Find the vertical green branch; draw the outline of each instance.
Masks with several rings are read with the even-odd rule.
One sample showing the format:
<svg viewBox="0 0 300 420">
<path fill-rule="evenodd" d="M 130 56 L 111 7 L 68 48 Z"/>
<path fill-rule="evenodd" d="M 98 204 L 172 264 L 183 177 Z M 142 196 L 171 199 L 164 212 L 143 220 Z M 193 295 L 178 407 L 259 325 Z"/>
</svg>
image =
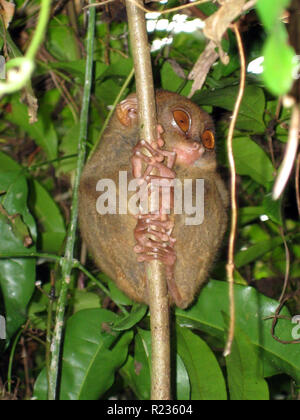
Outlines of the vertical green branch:
<svg viewBox="0 0 300 420">
<path fill-rule="evenodd" d="M 81 175 L 86 155 L 86 144 L 88 128 L 88 118 L 92 80 L 94 36 L 95 28 L 95 8 L 90 8 L 89 15 L 87 41 L 87 54 L 86 69 L 82 107 L 80 122 L 80 129 L 78 141 L 78 156 L 75 180 L 74 185 L 70 224 L 69 226 L 65 253 L 65 257 L 62 262 L 62 283 L 58 301 L 54 332 L 51 347 L 51 359 L 49 377 L 49 385 L 48 396 L 49 400 L 55 400 L 57 397 L 57 390 L 63 328 L 64 324 L 64 318 L 67 302 L 67 297 L 73 264 L 73 255 L 76 236 L 78 213 L 78 207 L 79 185 Z"/>
</svg>

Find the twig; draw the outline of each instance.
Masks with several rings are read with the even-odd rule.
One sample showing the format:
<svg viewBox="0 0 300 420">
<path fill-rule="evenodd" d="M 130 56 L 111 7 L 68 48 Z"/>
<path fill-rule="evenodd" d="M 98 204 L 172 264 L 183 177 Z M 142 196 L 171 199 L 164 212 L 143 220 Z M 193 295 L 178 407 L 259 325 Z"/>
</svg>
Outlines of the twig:
<svg viewBox="0 0 300 420">
<path fill-rule="evenodd" d="M 165 276 L 164 266 L 161 262 L 156 260 L 146 264 L 146 273 L 149 298 L 152 346 L 151 394 L 152 400 L 170 400 L 170 340 L 169 307 L 168 291 Z M 154 142 L 157 138 L 157 124 L 154 89 L 151 63 L 150 50 L 147 35 L 145 17 L 142 8 L 143 0 L 138 0 L 139 7 L 131 0 L 127 0 L 126 4 L 134 62 L 139 113 L 140 137 L 150 143 Z"/>
<path fill-rule="evenodd" d="M 56 255 L 47 254 L 35 252 L 25 252 L 13 253 L 9 252 L 7 253 L 0 253 L 0 259 L 13 259 L 36 258 L 40 258 L 45 260 L 54 261 L 58 263 L 62 266 L 63 264 L 64 258 Z M 95 284 L 112 300 L 113 300 L 112 296 L 109 290 L 94 276 L 87 270 L 85 268 L 78 260 L 74 259 L 72 261 L 72 268 L 80 270 L 83 273 Z M 116 306 L 126 315 L 128 315 L 128 313 L 124 307 L 115 302 Z"/>
<path fill-rule="evenodd" d="M 256 4 L 258 0 L 252 0 L 248 1 L 243 8 L 243 12 L 244 12 L 254 7 Z"/>
<path fill-rule="evenodd" d="M 51 348 L 51 360 L 49 376 L 49 385 L 48 396 L 49 400 L 54 400 L 57 398 L 58 380 L 63 328 L 65 311 L 67 303 L 67 297 L 70 281 L 71 272 L 73 267 L 73 255 L 76 238 L 77 223 L 78 217 L 78 206 L 79 184 L 82 171 L 85 159 L 86 151 L 86 145 L 88 125 L 88 117 L 92 82 L 93 54 L 95 26 L 95 9 L 92 8 L 89 13 L 88 33 L 87 42 L 87 52 L 86 69 L 83 98 L 80 122 L 80 129 L 78 141 L 78 155 L 77 166 L 74 185 L 71 215 L 71 219 L 68 232 L 65 255 L 62 265 L 62 283 L 57 308 L 54 333 Z"/>
<path fill-rule="evenodd" d="M 234 261 L 235 243 L 237 231 L 237 226 L 238 214 L 236 196 L 236 168 L 233 151 L 233 136 L 239 112 L 245 89 L 246 73 L 246 60 L 241 36 L 238 28 L 238 24 L 234 24 L 233 27 L 236 36 L 239 52 L 241 64 L 241 76 L 239 92 L 235 105 L 233 114 L 228 134 L 227 143 L 228 154 L 231 176 L 231 206 L 232 210 L 231 223 L 231 229 L 229 241 L 228 261 L 227 268 L 227 274 L 229 285 L 230 315 L 230 323 L 227 343 L 224 352 L 224 356 L 229 356 L 234 338 L 235 320 L 234 284 L 234 273 L 235 265 Z"/>
<path fill-rule="evenodd" d="M 282 308 L 285 303 L 289 298 L 290 297 L 286 297 L 286 293 L 289 281 L 290 269 L 291 262 L 290 253 L 288 246 L 283 229 L 284 228 L 280 227 L 279 230 L 284 244 L 286 256 L 286 270 L 284 284 L 283 289 L 281 295 L 279 299 L 279 304 L 275 312 L 272 323 L 271 332 L 272 337 L 277 341 L 283 344 L 295 344 L 300 342 L 299 340 L 287 341 L 282 340 L 278 338 L 275 334 L 275 330 L 277 323 L 280 318 L 280 312 Z"/>
<path fill-rule="evenodd" d="M 207 3 L 208 0 L 200 0 L 172 8 L 163 10 L 153 10 L 145 7 L 138 1 L 140 0 L 127 0 L 127 2 L 130 2 L 135 6 L 141 10 L 146 13 L 154 13 L 167 14 L 179 11 L 188 8 L 194 7 L 200 4 Z M 116 0 L 106 0 L 100 3 L 93 3 L 84 7 L 84 8 L 99 7 L 113 2 Z"/>
</svg>

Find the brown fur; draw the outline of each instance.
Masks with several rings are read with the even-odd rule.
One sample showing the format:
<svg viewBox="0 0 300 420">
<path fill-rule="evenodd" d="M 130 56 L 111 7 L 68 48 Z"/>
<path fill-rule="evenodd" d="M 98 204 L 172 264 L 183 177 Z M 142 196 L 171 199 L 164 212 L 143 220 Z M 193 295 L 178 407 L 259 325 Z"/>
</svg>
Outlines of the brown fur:
<svg viewBox="0 0 300 420">
<path fill-rule="evenodd" d="M 82 176 L 80 188 L 80 223 L 82 235 L 97 265 L 116 282 L 119 288 L 134 300 L 148 303 L 148 297 L 144 263 L 137 263 L 137 256 L 133 250 L 135 243 L 133 232 L 136 225 L 136 219 L 131 215 L 108 215 L 100 216 L 96 210 L 96 201 L 100 194 L 96 189 L 97 182 L 101 179 L 108 178 L 114 180 L 118 186 L 119 171 L 128 171 L 128 183 L 132 178 L 132 169 L 130 160 L 133 147 L 139 142 L 137 123 L 126 126 L 121 123 L 116 112 L 112 118 L 97 149 L 85 168 Z M 187 178 L 205 180 L 205 214 L 204 223 L 198 226 L 185 226 L 185 215 L 171 215 L 175 221 L 175 227 L 172 236 L 177 239 L 175 247 L 177 258 L 175 269 L 175 281 L 182 297 L 180 307 L 184 308 L 191 304 L 197 292 L 206 280 L 222 240 L 227 224 L 227 192 L 223 182 L 216 171 L 215 151 L 207 151 L 201 159 L 200 164 L 192 166 L 175 165 L 176 176 L 182 181 Z M 213 129 L 213 124 L 210 116 L 186 98 L 170 92 L 158 91 L 156 96 L 158 121 L 164 128 L 163 138 L 165 142 L 165 150 L 171 150 L 174 145 L 183 141 L 201 141 L 201 133 L 207 129 Z M 172 110 L 178 107 L 188 111 L 191 116 L 192 124 L 189 136 L 185 136 L 178 128 L 171 124 Z"/>
</svg>

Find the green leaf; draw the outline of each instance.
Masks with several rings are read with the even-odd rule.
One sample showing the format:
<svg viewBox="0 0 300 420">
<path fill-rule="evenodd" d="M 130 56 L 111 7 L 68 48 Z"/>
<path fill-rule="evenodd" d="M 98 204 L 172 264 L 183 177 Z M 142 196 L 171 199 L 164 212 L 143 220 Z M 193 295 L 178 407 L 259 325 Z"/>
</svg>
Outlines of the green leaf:
<svg viewBox="0 0 300 420">
<path fill-rule="evenodd" d="M 262 207 L 254 207 L 250 206 L 252 207 L 243 207 L 239 209 L 239 221 L 241 225 L 245 225 L 255 220 L 264 214 L 264 208 Z"/>
<path fill-rule="evenodd" d="M 107 284 L 110 291 L 111 297 L 113 301 L 119 304 L 129 306 L 133 305 L 133 301 L 126 296 L 115 284 L 108 276 L 103 273 L 101 273 L 98 277 Z"/>
<path fill-rule="evenodd" d="M 170 62 L 166 61 L 163 65 L 161 71 L 161 80 L 162 88 L 173 92 L 177 92 L 180 88 L 184 88 L 180 92 L 180 94 L 184 96 L 189 94 L 189 93 L 191 89 L 192 82 L 182 78 L 177 75 L 174 70 Z"/>
<path fill-rule="evenodd" d="M 190 394 L 191 390 L 189 376 L 186 368 L 181 358 L 177 352 L 176 359 L 176 386 L 177 384 L 176 391 L 176 400 L 190 400 Z"/>
<path fill-rule="evenodd" d="M 12 113 L 7 113 L 5 118 L 10 122 L 15 124 L 21 128 L 44 150 L 49 160 L 57 158 L 57 148 L 58 140 L 56 131 L 53 122 L 46 105 L 38 111 L 38 121 L 33 124 L 29 123 L 28 111 L 26 106 L 20 102 L 19 95 L 14 95 L 11 102 L 12 108 Z"/>
<path fill-rule="evenodd" d="M 294 56 L 295 58 L 295 52 L 293 48 L 288 45 L 288 36 L 285 27 L 280 23 L 276 28 L 268 37 L 265 44 L 263 52 L 264 58 L 264 68 L 263 77 L 267 88 L 275 95 L 280 96 L 286 94 L 290 89 L 294 80 L 293 74 L 295 67 Z"/>
<path fill-rule="evenodd" d="M 36 224 L 34 219 L 29 211 L 27 204 L 28 200 L 28 187 L 26 178 L 22 174 L 18 173 L 17 177 L 12 176 L 11 182 L 2 201 L 3 204 L 7 211 L 12 215 L 20 214 L 23 220 L 28 227 L 31 235 L 34 240 L 36 240 L 37 236 Z M 0 171 L 0 177 L 2 174 Z"/>
<path fill-rule="evenodd" d="M 42 250 L 45 252 L 60 252 L 66 232 L 64 220 L 56 203 L 46 189 L 37 181 L 33 180 L 30 184 L 31 189 L 30 200 L 30 206 L 34 215 L 43 228 L 44 232 L 40 232 L 42 240 Z"/>
<path fill-rule="evenodd" d="M 7 335 L 9 339 L 13 335 L 26 319 L 26 309 L 34 291 L 35 277 L 35 259 L 11 259 L 0 259 L 0 285 L 5 305 L 7 326 Z M 22 221 L 29 228 L 32 238 L 36 239 L 36 229 L 34 220 L 28 210 L 27 205 L 28 189 L 25 177 L 19 174 L 11 177 L 10 183 L 8 182 L 6 175 L 0 172 L 0 185 L 5 186 L 6 193 L 1 200 L 6 212 L 11 215 L 18 214 L 22 216 Z M 24 246 L 23 239 L 15 235 L 13 230 L 5 215 L 0 214 L 0 230 L 1 234 L 0 249 L 0 253 L 10 253 L 29 252 L 28 248 Z M 31 246 L 31 250 L 36 249 Z M 4 181 L 2 184 L 1 179 Z"/>
<path fill-rule="evenodd" d="M 270 193 L 265 196 L 263 203 L 264 214 L 266 214 L 271 220 L 279 225 L 283 226 L 282 213 L 282 199 L 278 200 L 273 200 L 272 195 L 272 193 Z"/>
<path fill-rule="evenodd" d="M 191 400 L 227 400 L 227 395 L 225 381 L 219 365 L 213 353 L 205 342 L 198 336 L 186 328 L 183 328 L 177 325 L 176 331 L 177 335 L 177 344 L 178 352 L 184 363 L 188 372 L 191 385 Z"/>
<path fill-rule="evenodd" d="M 265 101 L 265 96 L 262 88 L 252 85 L 246 85 L 244 97 L 241 105 L 237 125 L 237 129 L 247 130 L 248 131 L 258 133 L 264 133 L 265 131 L 264 117 Z M 219 107 L 229 111 L 233 111 L 239 90 L 239 86 L 231 86 L 220 89 L 209 90 L 198 92 L 191 99 L 199 105 L 209 105 Z"/>
<path fill-rule="evenodd" d="M 233 143 L 235 162 L 236 160 L 236 169 L 238 174 L 250 176 L 254 180 L 267 188 L 268 184 L 274 180 L 274 175 L 275 170 L 270 159 L 261 147 L 248 137 L 238 137 L 240 138 L 235 138 Z"/>
<path fill-rule="evenodd" d="M 151 393 L 151 335 L 150 331 L 148 331 L 138 328 L 137 331 L 138 331 L 135 337 L 135 343 L 134 360 L 131 366 L 131 376 L 136 389 L 137 389 L 137 395 L 140 395 L 142 400 L 149 400 Z"/>
<path fill-rule="evenodd" d="M 127 385 L 132 389 L 138 399 L 143 400 L 149 400 L 151 387 L 150 381 L 151 371 L 151 333 L 138 327 L 135 339 L 135 349 L 134 358 L 129 356 L 126 364 L 122 367 L 120 372 Z M 176 357 L 176 363 L 174 366 L 174 372 L 176 372 L 176 388 L 174 397 L 179 400 L 189 400 L 190 392 L 190 386 L 188 374 L 181 357 L 177 354 Z"/>
<path fill-rule="evenodd" d="M 46 44 L 48 51 L 59 61 L 74 61 L 80 58 L 80 53 L 77 40 L 73 29 L 66 15 L 61 15 L 55 19 L 51 19 L 48 29 L 47 33 Z"/>
<path fill-rule="evenodd" d="M 245 250 L 239 251 L 236 255 L 235 260 L 236 268 L 240 268 L 262 257 L 269 252 L 281 245 L 283 245 L 282 237 L 276 237 L 269 240 L 259 242 L 255 245 L 251 246 Z"/>
<path fill-rule="evenodd" d="M 74 298 L 73 296 L 74 304 L 73 309 L 74 313 L 78 312 L 82 310 L 89 309 L 99 308 L 101 307 L 101 303 L 100 296 L 97 294 L 92 292 L 88 292 L 85 290 L 80 290 L 76 289 L 74 293 Z"/>
<path fill-rule="evenodd" d="M 116 321 L 117 316 L 111 312 L 103 309 L 91 309 L 78 312 L 69 319 L 66 329 L 62 368 L 60 400 L 97 400 L 111 387 L 114 381 L 114 375 L 116 371 L 125 361 L 127 357 L 128 348 L 133 336 L 132 332 L 127 332 L 122 335 L 112 348 L 111 347 L 118 337 L 118 334 L 114 335 L 107 333 L 102 330 L 103 325 Z"/>
<path fill-rule="evenodd" d="M 41 401 L 45 401 L 48 399 L 47 396 L 48 391 L 47 376 L 47 372 L 45 367 L 40 373 L 38 376 L 34 385 L 33 399 L 36 400 Z"/>
<path fill-rule="evenodd" d="M 81 83 L 83 84 L 84 80 L 85 70 L 85 60 L 81 59 L 83 60 L 79 60 L 68 62 L 60 61 L 47 63 L 47 64 L 51 70 L 52 69 L 63 70 L 67 72 L 74 78 L 74 77 L 78 77 Z"/>
<path fill-rule="evenodd" d="M 121 375 L 124 382 L 124 387 L 129 387 L 133 392 L 138 400 L 142 400 L 144 396 L 139 393 L 139 388 L 137 388 L 135 382 L 134 363 L 134 358 L 130 355 L 129 354 L 126 362 L 121 368 L 119 371 L 120 375 Z M 143 391 L 145 389 L 142 389 L 142 393 Z"/>
<path fill-rule="evenodd" d="M 0 151 L 0 163 L 1 171 L 5 172 L 7 171 L 11 171 L 20 172 L 22 169 L 22 167 L 10 157 L 4 153 Z M 2 188 L 3 187 L 0 187 L 0 191 Z"/>
<path fill-rule="evenodd" d="M 77 155 L 78 141 L 79 123 L 74 125 L 73 121 L 71 127 L 68 127 L 62 139 L 60 146 L 60 151 L 64 153 L 64 155 L 68 156 L 73 155 Z M 63 172 L 68 172 L 72 171 L 76 168 L 77 160 L 77 156 L 74 157 L 60 162 L 59 167 Z"/>
<path fill-rule="evenodd" d="M 267 30 L 272 30 L 281 17 L 283 10 L 290 4 L 291 0 L 259 0 L 256 6 L 259 16 Z"/>
<path fill-rule="evenodd" d="M 120 320 L 115 323 L 111 327 L 113 331 L 124 331 L 130 329 L 143 319 L 146 314 L 148 310 L 148 306 L 146 305 L 145 305 L 138 304 L 133 306 L 131 311 L 129 315 L 124 317 Z"/>
<path fill-rule="evenodd" d="M 230 394 L 230 399 L 236 401 L 265 400 L 269 400 L 269 393 L 268 386 L 263 375 L 263 364 L 258 350 L 251 342 L 249 338 L 245 335 L 241 329 L 236 327 L 235 330 L 235 338 L 232 345 L 231 354 L 226 357 L 227 375 Z"/>
<path fill-rule="evenodd" d="M 268 377 L 277 374 L 284 373 L 294 378 L 297 383 L 300 383 L 300 350 L 299 345 L 284 345 L 274 340 L 271 334 L 271 329 L 272 319 L 265 319 L 274 315 L 279 302 L 266 297 L 251 287 L 236 285 L 234 287 L 236 310 L 236 324 L 249 338 L 251 342 L 259 352 L 261 358 L 264 364 L 264 377 Z M 222 312 L 229 316 L 228 293 L 228 286 L 226 282 L 210 281 L 208 285 L 203 289 L 197 301 L 193 307 L 185 311 L 176 308 L 176 320 L 179 325 L 200 330 L 224 342 L 224 335 L 225 327 Z M 276 329 L 276 335 L 284 340 L 293 340 L 292 331 L 293 325 L 290 320 L 280 319 Z M 288 310 L 284 307 L 280 315 L 290 317 Z"/>
</svg>

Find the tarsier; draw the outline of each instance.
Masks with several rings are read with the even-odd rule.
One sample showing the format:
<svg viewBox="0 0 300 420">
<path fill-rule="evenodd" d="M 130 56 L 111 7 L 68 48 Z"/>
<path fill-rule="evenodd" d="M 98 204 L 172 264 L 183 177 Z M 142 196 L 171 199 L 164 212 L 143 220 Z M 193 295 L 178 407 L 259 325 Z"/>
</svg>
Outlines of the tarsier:
<svg viewBox="0 0 300 420">
<path fill-rule="evenodd" d="M 215 147 L 214 127 L 211 117 L 188 99 L 177 94 L 165 91 L 156 91 L 156 100 L 158 121 L 157 132 L 157 140 L 151 145 L 139 138 L 137 95 L 131 95 L 124 101 L 119 104 L 108 126 L 98 147 L 84 169 L 80 187 L 80 223 L 82 235 L 97 265 L 116 283 L 119 288 L 135 301 L 148 303 L 148 296 L 145 263 L 154 259 L 162 261 L 165 268 L 170 303 L 184 309 L 191 304 L 200 288 L 206 280 L 219 248 L 227 225 L 227 191 L 223 182 L 217 171 Z M 150 195 L 153 180 L 162 181 L 173 185 L 168 208 L 160 203 L 159 209 L 155 212 L 132 214 L 99 214 L 96 205 L 99 195 L 97 188 L 99 180 L 108 179 L 113 181 L 117 188 L 117 202 L 120 198 L 119 179 L 120 170 L 128 173 L 128 184 L 133 178 L 144 182 Z M 175 178 L 184 184 L 185 180 L 191 180 L 194 188 L 197 179 L 204 179 L 204 220 L 199 224 L 193 225 L 186 223 L 188 215 L 174 213 L 174 186 L 172 182 Z M 194 202 L 196 191 L 193 187 L 192 197 Z M 159 192 L 161 196 L 165 187 L 161 186 Z"/>
</svg>

